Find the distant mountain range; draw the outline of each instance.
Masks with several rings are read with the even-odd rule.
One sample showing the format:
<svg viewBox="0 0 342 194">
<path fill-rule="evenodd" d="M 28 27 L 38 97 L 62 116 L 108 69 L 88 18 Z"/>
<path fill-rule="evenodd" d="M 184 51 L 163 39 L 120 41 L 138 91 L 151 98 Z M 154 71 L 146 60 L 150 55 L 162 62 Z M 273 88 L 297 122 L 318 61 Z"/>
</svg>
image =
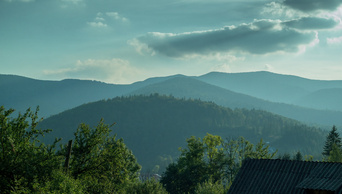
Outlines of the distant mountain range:
<svg viewBox="0 0 342 194">
<path fill-rule="evenodd" d="M 314 100 L 319 91 L 326 89 L 334 89 L 338 88 L 342 89 L 342 80 L 333 81 L 313 80 L 290 75 L 282 75 L 264 71 L 259 72 L 241 73 L 226 73 L 212 72 L 198 77 L 198 79 L 207 83 L 240 93 L 250 95 L 262 99 L 274 102 L 278 102 L 290 104 L 303 105 L 298 103 L 301 98 L 311 95 L 311 99 Z M 335 110 L 342 111 L 342 109 L 336 109 L 336 107 L 331 107 L 331 110 Z M 326 106 L 325 109 L 329 109 L 329 106 Z M 313 106 L 308 108 L 314 108 Z M 320 102 L 325 102 L 321 100 Z"/>
<path fill-rule="evenodd" d="M 330 81 L 312 80 L 294 76 L 277 74 L 268 72 L 230 73 L 223 73 L 214 72 L 196 77 L 191 77 L 180 75 L 151 78 L 144 81 L 126 85 L 107 84 L 101 82 L 85 80 L 75 80 L 49 81 L 37 80 L 19 76 L 11 75 L 0 75 L 0 103 L 7 108 L 13 108 L 21 112 L 30 107 L 35 108 L 38 104 L 40 107 L 40 116 L 47 117 L 56 114 L 83 104 L 104 99 L 110 99 L 119 96 L 125 96 L 137 94 L 146 94 L 157 93 L 171 95 L 182 98 L 191 98 L 204 100 L 213 102 L 226 107 L 235 108 L 259 109 L 268 111 L 309 124 L 332 127 L 330 126 L 335 125 L 342 126 L 342 104 L 341 100 L 342 94 L 342 81 Z"/>
</svg>

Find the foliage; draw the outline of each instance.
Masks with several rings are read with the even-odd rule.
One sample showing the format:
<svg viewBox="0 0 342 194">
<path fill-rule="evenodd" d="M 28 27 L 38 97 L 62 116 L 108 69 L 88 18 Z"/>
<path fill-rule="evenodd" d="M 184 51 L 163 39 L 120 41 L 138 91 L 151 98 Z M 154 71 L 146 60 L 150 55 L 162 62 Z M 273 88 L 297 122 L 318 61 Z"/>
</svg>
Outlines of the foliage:
<svg viewBox="0 0 342 194">
<path fill-rule="evenodd" d="M 72 156 L 70 164 L 70 172 L 75 179 L 79 179 L 86 182 L 87 190 L 90 193 L 110 193 L 122 190 L 127 185 L 137 180 L 140 167 L 131 151 L 127 148 L 122 139 L 116 140 L 116 136 L 110 136 L 110 126 L 106 125 L 102 119 L 97 126 L 92 130 L 88 125 L 82 124 L 80 125 L 75 134 L 75 141 L 72 148 Z M 63 148 L 63 153 L 66 153 L 66 147 Z"/>
<path fill-rule="evenodd" d="M 293 120 L 261 110 L 233 109 L 223 107 L 210 102 L 205 102 L 195 99 L 178 99 L 171 96 L 165 96 L 155 94 L 147 96 L 129 96 L 121 97 L 89 103 L 48 118 L 41 123 L 41 128 L 50 128 L 54 129 L 49 139 L 52 141 L 55 136 L 62 137 L 66 141 L 73 138 L 73 134 L 77 128 L 79 124 L 85 122 L 91 126 L 96 126 L 99 120 L 103 118 L 107 121 L 116 121 L 116 125 L 114 131 L 119 137 L 124 139 L 126 144 L 133 152 L 143 169 L 152 169 L 157 165 L 161 166 L 158 173 L 161 174 L 170 162 L 160 161 L 160 156 L 170 156 L 173 158 L 178 158 L 180 152 L 177 152 L 178 147 L 186 147 L 186 143 L 185 138 L 194 136 L 203 138 L 208 133 L 218 135 L 223 138 L 230 137 L 236 139 L 240 136 L 244 137 L 254 144 L 257 144 L 260 139 L 270 143 L 271 148 L 291 153 L 300 150 L 304 154 L 311 154 L 315 156 L 321 156 L 321 148 L 323 147 L 325 134 L 319 129 L 307 126 Z"/>
<path fill-rule="evenodd" d="M 225 173 L 226 183 L 231 184 L 239 170 L 241 166 L 244 159 L 250 158 L 265 159 L 269 159 L 274 158 L 277 152 L 278 151 L 272 152 L 270 150 L 270 146 L 268 145 L 261 139 L 255 146 L 243 137 L 239 137 L 239 138 L 235 140 L 233 139 L 227 140 L 224 144 L 224 149 L 226 157 L 227 164 L 226 165 Z"/>
<path fill-rule="evenodd" d="M 142 181 L 138 181 L 133 183 L 126 188 L 125 192 L 128 194 L 167 194 L 167 192 L 163 186 L 157 181 L 154 179 L 147 179 L 149 180 Z"/>
<path fill-rule="evenodd" d="M 81 124 L 77 130 L 73 146 L 70 169 L 66 171 L 62 167 L 67 149 L 64 145 L 57 153 L 55 149 L 58 139 L 51 145 L 42 144 L 38 139 L 51 130 L 40 130 L 36 129 L 38 122 L 37 111 L 33 112 L 28 109 L 25 114 L 19 114 L 17 118 L 10 117 L 14 110 L 12 109 L 7 110 L 3 107 L 0 107 L 0 189 L 2 193 L 32 193 L 36 192 L 41 193 L 111 193 L 125 191 L 126 187 L 138 180 L 138 174 L 140 167 L 131 151 L 127 148 L 122 139 L 117 140 L 115 135 L 111 135 L 110 127 L 101 120 L 99 124 L 92 130 L 88 125 Z"/>
<path fill-rule="evenodd" d="M 295 155 L 294 154 L 293 160 L 302 161 L 303 161 L 303 156 L 299 150 Z"/>
<path fill-rule="evenodd" d="M 278 159 L 287 160 L 291 160 L 291 154 L 289 153 L 285 153 L 283 154 L 278 156 Z"/>
<path fill-rule="evenodd" d="M 339 147 L 335 144 L 333 144 L 331 150 L 329 154 L 328 161 L 331 162 L 342 162 L 342 151 L 340 147 Z"/>
<path fill-rule="evenodd" d="M 330 152 L 332 151 L 334 143 L 337 147 L 337 148 L 342 149 L 342 145 L 341 138 L 338 133 L 337 130 L 336 126 L 334 125 L 326 138 L 325 144 L 323 149 L 323 153 L 322 153 L 324 157 L 328 157 L 330 156 Z"/>
<path fill-rule="evenodd" d="M 305 155 L 304 157 L 304 161 L 313 161 L 314 159 L 315 158 L 311 155 Z"/>
<path fill-rule="evenodd" d="M 59 157 L 55 155 L 55 150 L 54 148 L 57 142 L 56 140 L 53 145 L 44 145 L 37 139 L 50 131 L 48 130 L 38 130 L 36 127 L 39 121 L 37 116 L 38 108 L 34 113 L 29 109 L 23 114 L 19 114 L 17 118 L 12 118 L 10 117 L 14 110 L 12 109 L 6 110 L 2 105 L 0 108 L 0 190 L 5 193 L 17 191 L 33 190 L 34 184 L 36 182 L 44 182 L 51 179 L 51 174 L 53 170 L 59 168 L 60 161 L 61 161 Z"/>
<path fill-rule="evenodd" d="M 269 159 L 274 157 L 276 153 L 269 153 L 269 147 L 262 140 L 255 146 L 243 138 L 241 137 L 236 140 L 231 140 L 223 141 L 221 137 L 215 135 L 207 134 L 203 139 L 192 136 L 191 138 L 187 139 L 187 149 L 180 149 L 181 154 L 176 163 L 173 163 L 168 166 L 162 177 L 161 182 L 169 193 L 195 193 L 196 188 L 203 183 L 210 181 L 212 183 L 225 185 L 227 187 L 233 180 L 238 171 L 241 166 L 243 160 L 247 158 Z M 201 187 L 209 187 L 204 185 Z"/>
<path fill-rule="evenodd" d="M 223 184 L 218 181 L 217 182 L 213 182 L 211 178 L 203 183 L 199 184 L 195 190 L 195 193 L 198 194 L 222 194 L 227 193 L 227 190 Z"/>
<path fill-rule="evenodd" d="M 85 187 L 84 183 L 77 179 L 75 179 L 62 171 L 63 170 L 56 170 L 52 172 L 52 179 L 42 184 L 36 183 L 34 187 L 37 192 L 42 193 L 49 193 L 54 194 L 65 193 L 80 194 L 84 194 L 85 192 Z"/>
</svg>

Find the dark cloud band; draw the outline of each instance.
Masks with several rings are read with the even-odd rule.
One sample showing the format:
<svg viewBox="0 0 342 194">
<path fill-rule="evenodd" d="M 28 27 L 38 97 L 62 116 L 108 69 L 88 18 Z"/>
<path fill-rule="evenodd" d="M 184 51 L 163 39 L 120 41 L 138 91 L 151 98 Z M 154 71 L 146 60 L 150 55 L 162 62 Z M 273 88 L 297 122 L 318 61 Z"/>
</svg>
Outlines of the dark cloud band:
<svg viewBox="0 0 342 194">
<path fill-rule="evenodd" d="M 339 22 L 333 19 L 320 18 L 316 17 L 305 17 L 296 20 L 292 20 L 290 21 L 284 22 L 285 25 L 289 27 L 298 29 L 303 30 L 312 30 L 329 29 L 334 28 Z"/>
<path fill-rule="evenodd" d="M 302 32 L 292 28 L 289 28 L 280 21 L 276 20 L 259 20 L 249 24 L 245 24 L 235 27 L 226 27 L 221 29 L 208 31 L 176 34 L 150 33 L 137 39 L 142 43 L 147 45 L 153 51 L 167 56 L 180 58 L 189 55 L 199 54 L 204 55 L 217 52 L 245 52 L 253 54 L 266 54 L 280 51 L 281 52 L 299 52 L 299 46 L 309 44 L 317 38 L 315 32 Z"/>
<path fill-rule="evenodd" d="M 292 8 L 295 9 L 305 12 L 310 12 L 318 10 L 334 10 L 342 4 L 342 0 L 285 0 L 283 3 L 283 4 Z"/>
</svg>

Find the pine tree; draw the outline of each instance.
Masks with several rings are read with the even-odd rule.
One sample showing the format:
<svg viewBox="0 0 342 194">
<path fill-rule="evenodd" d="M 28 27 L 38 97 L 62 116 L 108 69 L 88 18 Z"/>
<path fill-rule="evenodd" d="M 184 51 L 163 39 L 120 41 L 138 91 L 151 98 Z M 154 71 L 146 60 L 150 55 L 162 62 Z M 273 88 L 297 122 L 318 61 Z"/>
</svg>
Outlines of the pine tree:
<svg viewBox="0 0 342 194">
<path fill-rule="evenodd" d="M 334 125 L 332 129 L 328 135 L 325 143 L 323 153 L 322 151 L 323 156 L 328 157 L 330 156 L 330 151 L 331 153 L 334 144 L 336 144 L 337 148 L 342 149 L 341 137 L 340 139 L 339 134 L 337 131 L 337 129 L 335 125 Z"/>
</svg>

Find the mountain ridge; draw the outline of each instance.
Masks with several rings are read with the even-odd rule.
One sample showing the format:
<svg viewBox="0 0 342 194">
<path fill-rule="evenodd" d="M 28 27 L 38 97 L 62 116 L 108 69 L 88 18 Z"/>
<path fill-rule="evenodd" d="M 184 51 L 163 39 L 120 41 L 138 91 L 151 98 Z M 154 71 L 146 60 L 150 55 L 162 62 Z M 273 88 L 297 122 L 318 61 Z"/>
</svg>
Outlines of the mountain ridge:
<svg viewBox="0 0 342 194">
<path fill-rule="evenodd" d="M 155 77 L 131 84 L 126 84 L 119 85 L 89 80 L 67 79 L 59 81 L 43 81 L 21 76 L 9 75 L 0 75 L 0 91 L 3 91 L 0 100 L 5 107 L 17 109 L 19 111 L 23 112 L 29 107 L 35 108 L 38 104 L 40 107 L 40 113 L 44 118 L 78 106 L 87 103 L 105 99 L 110 99 L 119 96 L 125 96 L 133 94 L 163 93 L 167 95 L 178 92 L 175 96 L 182 97 L 200 98 L 211 101 L 227 107 L 252 108 L 262 109 L 307 123 L 327 126 L 336 125 L 341 125 L 342 110 L 338 109 L 338 104 L 333 104 L 329 105 L 330 109 L 325 108 L 320 110 L 314 103 L 308 104 L 299 101 L 299 99 L 321 90 L 314 91 L 323 87 L 321 91 L 336 86 L 335 88 L 342 88 L 342 81 L 338 80 L 332 81 L 328 81 L 312 80 L 290 75 L 284 75 L 266 72 L 232 73 L 213 72 L 200 76 L 187 76 L 179 74 L 165 77 Z M 173 79 L 183 79 L 184 81 L 178 83 L 179 87 L 183 87 L 183 94 L 176 90 L 177 85 L 167 84 L 167 82 Z M 281 98 L 292 99 L 290 103 L 286 103 L 279 100 L 272 101 L 272 96 L 283 96 Z M 158 85 L 164 89 L 153 92 L 150 90 Z M 190 86 L 195 80 L 202 81 L 194 86 Z M 228 96 L 230 95 L 229 102 L 221 96 Z M 239 101 L 240 105 L 231 105 Z M 319 103 L 323 105 L 325 102 L 321 100 Z M 264 87 L 268 83 L 271 87 Z M 165 81 L 166 85 L 161 86 Z M 308 90 L 303 89 L 304 85 Z M 340 100 L 336 98 L 336 103 Z M 278 86 L 277 83 L 283 83 Z M 171 85 L 173 88 L 168 89 Z"/>
</svg>

